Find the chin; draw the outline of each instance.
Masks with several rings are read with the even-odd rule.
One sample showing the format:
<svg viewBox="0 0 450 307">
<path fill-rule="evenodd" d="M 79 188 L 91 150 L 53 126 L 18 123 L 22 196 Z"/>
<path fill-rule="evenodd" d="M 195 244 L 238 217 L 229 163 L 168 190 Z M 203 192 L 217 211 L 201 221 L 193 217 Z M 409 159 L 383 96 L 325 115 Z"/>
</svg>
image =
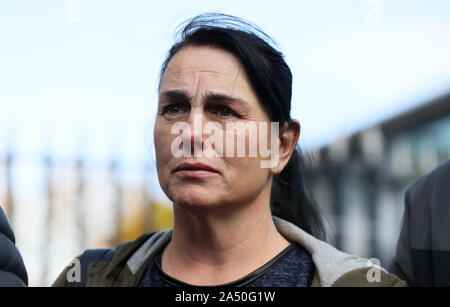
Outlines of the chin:
<svg viewBox="0 0 450 307">
<path fill-rule="evenodd" d="M 218 206 L 218 202 L 211 198 L 211 191 L 200 189 L 187 189 L 179 188 L 177 192 L 173 196 L 173 202 L 180 206 L 184 208 L 210 208 Z"/>
<path fill-rule="evenodd" d="M 174 202 L 174 206 L 176 206 L 189 213 L 195 216 L 201 216 L 205 214 L 224 216 L 236 210 L 238 207 L 224 201 L 224 197 L 221 197 L 218 193 L 214 194 L 211 190 L 207 191 L 189 191 L 178 191 L 172 200 Z"/>
</svg>

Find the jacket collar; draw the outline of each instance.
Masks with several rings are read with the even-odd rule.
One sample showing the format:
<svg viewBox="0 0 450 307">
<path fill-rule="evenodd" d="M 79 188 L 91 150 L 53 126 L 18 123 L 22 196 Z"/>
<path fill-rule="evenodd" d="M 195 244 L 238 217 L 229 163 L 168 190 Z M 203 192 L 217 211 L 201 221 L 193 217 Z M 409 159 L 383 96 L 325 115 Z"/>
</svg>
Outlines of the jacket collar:
<svg viewBox="0 0 450 307">
<path fill-rule="evenodd" d="M 346 273 L 364 267 L 371 267 L 374 265 L 370 260 L 362 258 L 342 252 L 325 242 L 318 239 L 307 233 L 297 226 L 285 220 L 274 216 L 273 219 L 278 231 L 288 240 L 296 243 L 304 247 L 311 255 L 316 268 L 319 281 L 322 287 L 329 287 L 340 277 Z"/>
<path fill-rule="evenodd" d="M 356 269 L 373 266 L 374 265 L 370 260 L 347 254 L 340 251 L 323 241 L 319 240 L 307 233 L 297 226 L 283 219 L 274 216 L 273 219 L 277 230 L 288 240 L 304 247 L 311 255 L 316 268 L 316 272 L 320 285 L 326 287 L 330 286 L 340 277 L 346 273 Z M 110 277 L 109 279 L 114 278 L 115 285 L 120 285 L 122 281 L 133 279 L 137 285 L 151 259 L 159 253 L 169 242 L 172 236 L 172 229 L 160 231 L 147 238 L 139 247 L 134 250 L 130 257 L 127 257 L 126 266 L 122 271 L 118 277 Z"/>
</svg>

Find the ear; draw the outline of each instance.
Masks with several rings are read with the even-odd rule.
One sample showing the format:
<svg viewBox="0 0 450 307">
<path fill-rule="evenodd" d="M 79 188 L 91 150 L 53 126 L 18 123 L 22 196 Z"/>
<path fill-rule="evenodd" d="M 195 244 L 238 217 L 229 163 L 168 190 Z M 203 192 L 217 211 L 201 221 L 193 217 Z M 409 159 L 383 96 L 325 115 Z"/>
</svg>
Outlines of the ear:
<svg viewBox="0 0 450 307">
<path fill-rule="evenodd" d="M 271 173 L 275 175 L 281 173 L 284 168 L 288 163 L 297 144 L 299 139 L 301 128 L 300 124 L 298 120 L 291 120 L 290 125 L 287 121 L 281 128 L 279 132 L 279 157 L 277 162 L 271 169 Z"/>
</svg>

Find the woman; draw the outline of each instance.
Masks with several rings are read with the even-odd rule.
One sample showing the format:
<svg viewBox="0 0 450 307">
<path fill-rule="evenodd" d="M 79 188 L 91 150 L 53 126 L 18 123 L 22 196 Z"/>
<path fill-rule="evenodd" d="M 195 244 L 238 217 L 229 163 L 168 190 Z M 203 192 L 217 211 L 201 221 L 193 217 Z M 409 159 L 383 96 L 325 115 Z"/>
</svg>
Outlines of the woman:
<svg viewBox="0 0 450 307">
<path fill-rule="evenodd" d="M 290 118 L 292 76 L 282 54 L 273 47 L 270 38 L 255 26 L 231 16 L 216 14 L 199 15 L 187 23 L 181 33 L 181 39 L 171 49 L 161 71 L 158 110 L 154 132 L 158 176 L 162 189 L 173 202 L 174 220 L 173 229 L 144 235 L 134 241 L 119 245 L 110 259 L 106 259 L 100 254 L 95 257 L 81 255 L 82 271 L 92 262 L 82 281 L 82 285 L 113 286 L 296 286 L 371 285 L 365 275 L 372 268 L 369 261 L 342 253 L 320 240 L 324 235 L 321 221 L 306 192 L 301 174 L 301 157 L 296 147 L 300 132 L 299 122 Z M 380 285 L 401 285 L 402 281 L 382 270 Z M 67 268 L 55 282 L 56 286 L 71 285 L 67 277 L 71 268 Z M 238 154 L 240 145 L 246 154 Z"/>
</svg>

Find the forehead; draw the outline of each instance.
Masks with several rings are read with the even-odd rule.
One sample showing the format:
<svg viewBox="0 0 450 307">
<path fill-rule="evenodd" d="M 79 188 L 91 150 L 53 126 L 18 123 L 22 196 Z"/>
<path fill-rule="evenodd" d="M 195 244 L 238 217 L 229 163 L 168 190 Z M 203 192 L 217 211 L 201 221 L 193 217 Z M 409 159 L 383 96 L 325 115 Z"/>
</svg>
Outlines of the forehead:
<svg viewBox="0 0 450 307">
<path fill-rule="evenodd" d="M 225 74 L 231 74 L 236 73 L 236 69 L 240 69 L 241 65 L 239 59 L 231 53 L 215 47 L 205 46 L 190 46 L 181 50 L 175 54 L 168 64 L 166 71 L 169 72 L 192 71 L 208 71 L 219 72 Z"/>
<path fill-rule="evenodd" d="M 194 90 L 197 91 L 202 89 L 209 90 L 218 90 L 226 93 L 237 92 L 242 92 L 242 94 L 248 94 L 252 91 L 250 83 L 246 74 L 238 58 L 231 53 L 218 48 L 206 46 L 189 46 L 177 52 L 169 62 L 162 78 L 160 90 L 166 90 L 174 88 L 180 89 L 181 88 L 190 91 Z"/>
</svg>

